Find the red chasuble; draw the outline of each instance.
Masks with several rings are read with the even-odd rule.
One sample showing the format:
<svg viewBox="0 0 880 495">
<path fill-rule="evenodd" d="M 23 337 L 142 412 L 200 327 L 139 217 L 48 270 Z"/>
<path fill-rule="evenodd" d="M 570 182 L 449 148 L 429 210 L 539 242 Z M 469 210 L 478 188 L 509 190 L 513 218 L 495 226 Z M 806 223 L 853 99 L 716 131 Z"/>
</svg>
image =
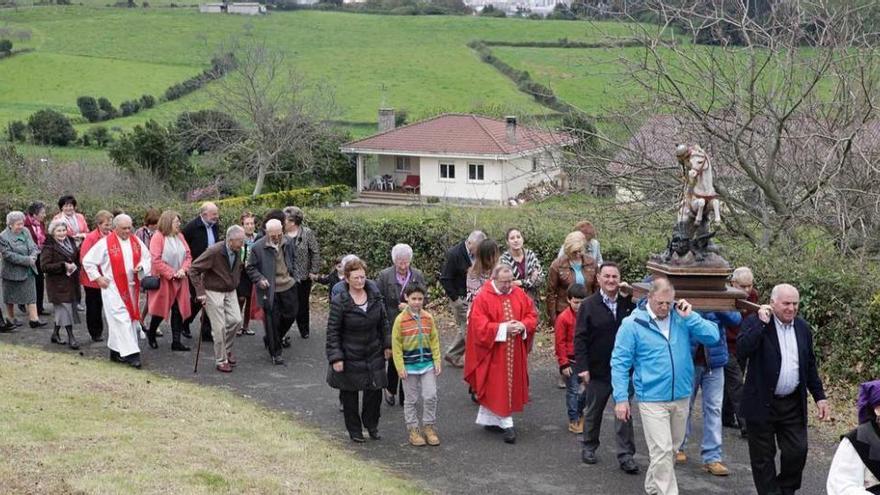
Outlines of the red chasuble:
<svg viewBox="0 0 880 495">
<path fill-rule="evenodd" d="M 482 288 L 472 303 L 468 321 L 465 358 L 464 379 L 471 387 L 479 403 L 498 416 L 505 417 L 522 410 L 528 399 L 528 365 L 527 356 L 537 323 L 537 314 L 532 301 L 522 289 L 514 286 L 508 295 L 498 295 L 490 279 Z M 499 325 L 512 320 L 521 321 L 527 328 L 527 337 L 509 334 L 505 342 L 495 342 Z"/>
<path fill-rule="evenodd" d="M 140 316 L 138 304 L 140 289 L 140 283 L 136 272 L 134 278 L 134 299 L 132 299 L 132 295 L 129 288 L 128 275 L 120 242 L 114 231 L 106 237 L 108 254 L 114 281 L 118 292 L 126 308 L 132 322 L 140 321 Z M 135 238 L 130 238 L 129 242 L 132 252 L 132 262 L 135 268 L 140 264 L 141 260 L 140 242 Z"/>
</svg>

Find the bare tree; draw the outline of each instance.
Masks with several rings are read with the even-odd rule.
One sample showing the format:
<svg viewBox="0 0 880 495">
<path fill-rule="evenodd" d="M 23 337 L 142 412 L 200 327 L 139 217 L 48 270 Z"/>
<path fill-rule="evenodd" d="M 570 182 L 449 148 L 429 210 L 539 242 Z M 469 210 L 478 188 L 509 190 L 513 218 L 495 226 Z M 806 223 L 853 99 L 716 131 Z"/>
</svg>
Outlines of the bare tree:
<svg viewBox="0 0 880 495">
<path fill-rule="evenodd" d="M 877 37 L 865 23 L 871 4 L 822 0 L 763 3 L 759 10 L 748 0 L 704 1 L 651 2 L 640 5 L 651 12 L 659 24 L 633 24 L 633 36 L 644 44 L 638 58 L 621 59 L 627 78 L 639 85 L 647 96 L 622 112 L 611 113 L 604 132 L 596 131 L 589 146 L 581 147 L 573 167 L 596 182 L 613 184 L 632 201 L 673 206 L 668 200 L 681 192 L 681 172 L 673 156 L 676 143 L 700 143 L 712 157 L 717 171 L 719 193 L 728 208 L 728 226 L 751 239 L 758 246 L 769 246 L 782 237 L 795 240 L 808 226 L 819 226 L 833 235 L 844 252 L 864 247 L 880 230 L 880 122 L 877 117 L 880 76 Z"/>
<path fill-rule="evenodd" d="M 260 41 L 246 40 L 234 46 L 235 68 L 219 81 L 209 86 L 208 90 L 217 110 L 231 116 L 241 124 L 243 130 L 226 128 L 209 123 L 192 122 L 184 138 L 192 142 L 212 142 L 216 151 L 243 163 L 248 175 L 255 178 L 254 197 L 262 192 L 268 174 L 277 173 L 281 158 L 285 156 L 302 168 L 301 172 L 307 171 L 318 142 L 331 131 L 328 123 L 337 111 L 333 90 L 328 85 L 320 82 L 309 84 L 286 59 L 284 54 Z"/>
</svg>

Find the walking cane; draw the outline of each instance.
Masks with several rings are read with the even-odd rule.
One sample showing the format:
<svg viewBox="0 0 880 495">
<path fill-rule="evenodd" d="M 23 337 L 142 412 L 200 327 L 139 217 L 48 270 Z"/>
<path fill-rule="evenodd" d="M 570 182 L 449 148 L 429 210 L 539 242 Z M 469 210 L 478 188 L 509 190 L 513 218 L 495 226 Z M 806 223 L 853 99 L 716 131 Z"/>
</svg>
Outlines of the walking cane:
<svg viewBox="0 0 880 495">
<path fill-rule="evenodd" d="M 194 373 L 197 373 L 200 351 L 202 340 L 202 333 L 201 328 L 198 332 L 197 352 L 195 354 Z M 203 306 L 202 311 L 204 311 L 204 307 Z"/>
</svg>

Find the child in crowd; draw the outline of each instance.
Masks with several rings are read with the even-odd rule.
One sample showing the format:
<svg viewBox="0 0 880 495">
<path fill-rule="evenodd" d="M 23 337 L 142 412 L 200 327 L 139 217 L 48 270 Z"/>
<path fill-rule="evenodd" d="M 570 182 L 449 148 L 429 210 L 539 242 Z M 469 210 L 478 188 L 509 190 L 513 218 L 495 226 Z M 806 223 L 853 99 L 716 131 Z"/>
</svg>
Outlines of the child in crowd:
<svg viewBox="0 0 880 495">
<path fill-rule="evenodd" d="M 572 371 L 575 359 L 574 342 L 575 325 L 578 310 L 582 302 L 588 295 L 584 285 L 575 283 L 568 288 L 567 295 L 568 307 L 557 318 L 555 325 L 555 350 L 560 372 L 565 378 L 567 383 L 566 396 L 566 402 L 569 424 L 568 428 L 571 433 L 579 434 L 583 432 L 584 422 L 583 412 L 585 407 L 586 397 L 580 386 L 579 377 Z"/>
<path fill-rule="evenodd" d="M 440 441 L 434 427 L 437 404 L 437 393 L 436 378 L 441 372 L 441 359 L 439 335 L 432 315 L 422 309 L 427 289 L 414 285 L 408 285 L 404 291 L 406 306 L 394 321 L 392 332 L 392 351 L 395 366 L 402 381 L 405 394 L 404 413 L 410 444 L 414 446 L 439 445 Z M 417 403 L 422 400 L 422 416 L 420 429 Z"/>
</svg>

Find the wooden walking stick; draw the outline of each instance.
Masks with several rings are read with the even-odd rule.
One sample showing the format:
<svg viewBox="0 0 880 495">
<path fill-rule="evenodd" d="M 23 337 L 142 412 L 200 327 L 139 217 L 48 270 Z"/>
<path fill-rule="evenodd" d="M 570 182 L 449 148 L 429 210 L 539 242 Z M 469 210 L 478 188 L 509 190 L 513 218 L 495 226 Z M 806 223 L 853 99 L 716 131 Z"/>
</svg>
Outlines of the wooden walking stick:
<svg viewBox="0 0 880 495">
<path fill-rule="evenodd" d="M 198 334 L 199 335 L 197 345 L 197 351 L 195 354 L 194 373 L 197 373 L 200 351 L 202 340 L 202 333 L 201 329 L 199 329 Z M 202 308 L 202 311 L 204 311 L 204 308 Z"/>
</svg>

